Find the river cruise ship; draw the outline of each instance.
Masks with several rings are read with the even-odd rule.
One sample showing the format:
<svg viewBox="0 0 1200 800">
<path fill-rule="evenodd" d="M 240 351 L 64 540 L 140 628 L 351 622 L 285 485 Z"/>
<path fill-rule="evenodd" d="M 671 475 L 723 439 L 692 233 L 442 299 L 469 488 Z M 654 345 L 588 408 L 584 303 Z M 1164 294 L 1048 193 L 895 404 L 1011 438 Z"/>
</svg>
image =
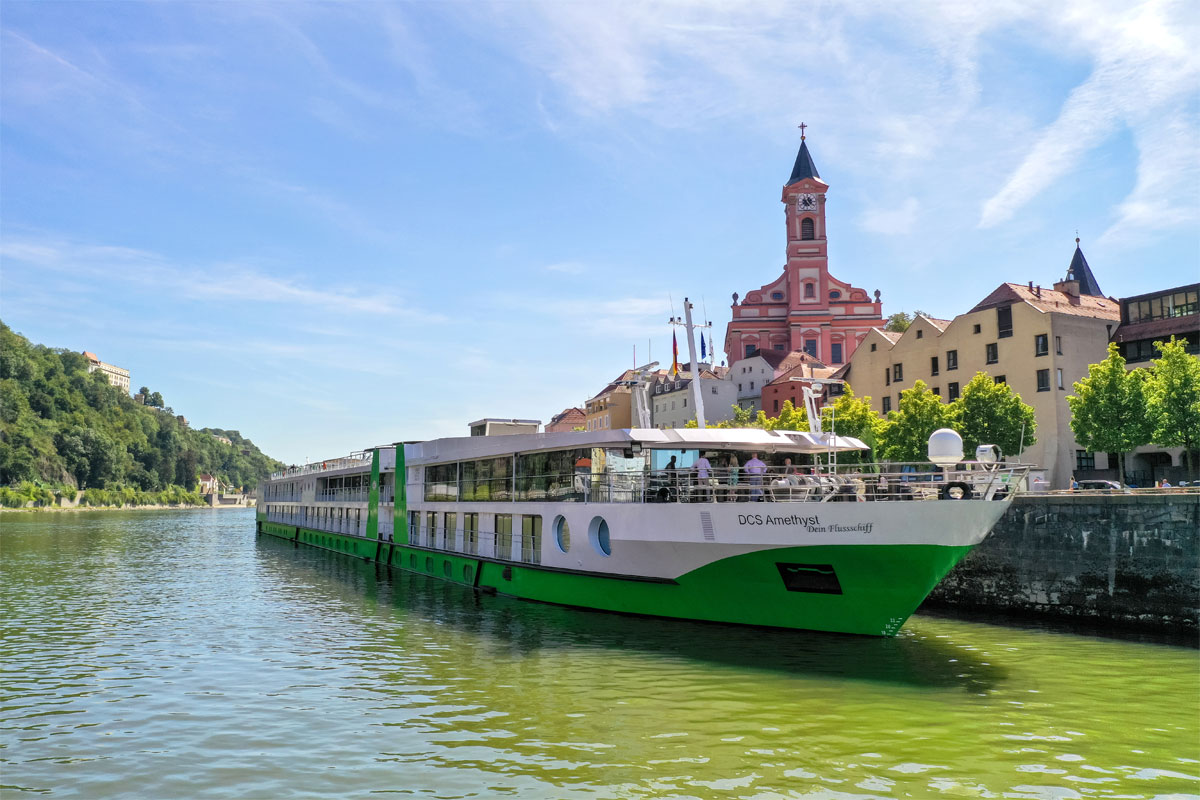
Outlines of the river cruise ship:
<svg viewBox="0 0 1200 800">
<path fill-rule="evenodd" d="M 855 439 L 812 432 L 747 429 L 636 429 L 460 437 L 376 447 L 346 457 L 290 468 L 259 484 L 257 527 L 259 533 L 343 553 L 501 595 L 597 610 L 726 623 L 893 636 L 946 573 L 987 534 L 1005 512 L 1027 466 L 942 459 L 942 464 L 883 465 L 846 463 L 867 447 Z"/>
</svg>

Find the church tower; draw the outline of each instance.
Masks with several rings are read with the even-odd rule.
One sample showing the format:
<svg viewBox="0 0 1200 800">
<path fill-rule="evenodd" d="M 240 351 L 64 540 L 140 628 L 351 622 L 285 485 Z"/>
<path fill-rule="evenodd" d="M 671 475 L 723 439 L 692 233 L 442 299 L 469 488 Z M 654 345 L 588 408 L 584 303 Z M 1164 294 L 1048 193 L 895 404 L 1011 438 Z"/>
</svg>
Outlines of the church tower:
<svg viewBox="0 0 1200 800">
<path fill-rule="evenodd" d="M 734 294 L 732 319 L 727 329 L 725 349 L 729 365 L 759 350 L 803 351 L 832 367 L 847 363 L 857 345 L 872 327 L 884 326 L 878 291 L 873 301 L 866 292 L 829 275 L 826 218 L 826 197 L 829 186 L 821 178 L 806 142 L 802 127 L 801 144 L 791 174 L 782 189 L 786 230 L 785 263 L 782 275 L 777 280 L 747 294 L 742 301 Z"/>
</svg>

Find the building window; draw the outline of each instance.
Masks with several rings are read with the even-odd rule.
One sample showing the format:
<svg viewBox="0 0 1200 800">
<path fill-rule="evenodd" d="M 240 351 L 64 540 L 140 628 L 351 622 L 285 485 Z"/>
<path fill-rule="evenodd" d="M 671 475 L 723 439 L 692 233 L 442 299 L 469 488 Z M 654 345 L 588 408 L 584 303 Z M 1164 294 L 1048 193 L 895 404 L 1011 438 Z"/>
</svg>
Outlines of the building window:
<svg viewBox="0 0 1200 800">
<path fill-rule="evenodd" d="M 1076 450 L 1076 469 L 1081 471 L 1086 470 L 1095 470 L 1095 453 L 1082 450 Z"/>
<path fill-rule="evenodd" d="M 902 364 L 893 364 L 893 380 L 900 383 L 903 379 L 903 368 Z"/>
<path fill-rule="evenodd" d="M 882 410 L 885 415 L 891 411 L 891 396 L 886 396 L 882 398 Z"/>
<path fill-rule="evenodd" d="M 952 382 L 948 384 L 948 393 L 947 398 L 950 403 L 958 399 L 960 395 L 959 384 L 958 382 Z"/>
<path fill-rule="evenodd" d="M 738 390 L 739 392 L 743 391 L 743 384 L 739 383 L 738 386 Z"/>
<path fill-rule="evenodd" d="M 1049 354 L 1048 338 L 1048 334 L 1039 334 L 1035 336 L 1035 356 L 1045 356 Z"/>
<path fill-rule="evenodd" d="M 750 383 L 750 389 L 753 390 L 755 389 L 755 383 L 756 382 L 752 381 Z"/>
<path fill-rule="evenodd" d="M 1064 389 L 1063 372 L 1061 368 L 1056 369 L 1057 379 L 1057 387 L 1060 391 Z"/>
<path fill-rule="evenodd" d="M 831 343 L 831 362 L 834 364 L 839 364 L 843 363 L 843 347 L 842 343 Z"/>
<path fill-rule="evenodd" d="M 957 370 L 958 366 L 957 350 L 947 351 L 946 362 L 946 367 L 948 371 Z"/>
<path fill-rule="evenodd" d="M 757 348 L 753 345 L 745 345 L 744 357 L 750 357 Z"/>
<path fill-rule="evenodd" d="M 980 334 L 981 332 L 981 324 L 977 323 L 973 325 L 973 333 L 976 334 Z"/>
<path fill-rule="evenodd" d="M 987 364 L 993 364 L 998 362 L 998 343 L 990 343 L 985 346 L 986 354 L 985 360 Z"/>
<path fill-rule="evenodd" d="M 777 301 L 782 301 L 784 298 L 784 293 L 776 291 L 771 293 L 771 299 Z"/>
<path fill-rule="evenodd" d="M 1055 336 L 1055 349 L 1057 355 L 1063 355 L 1062 346 L 1062 336 Z"/>
<path fill-rule="evenodd" d="M 830 300 L 835 300 L 840 299 L 841 295 L 841 291 L 834 290 L 829 293 Z"/>
<path fill-rule="evenodd" d="M 1050 380 L 1049 369 L 1037 370 L 1036 376 L 1037 380 L 1037 392 L 1050 391 Z"/>
<path fill-rule="evenodd" d="M 1012 336 L 1012 306 L 1005 306 L 997 309 L 998 334 L 998 338 L 1004 338 Z"/>
<path fill-rule="evenodd" d="M 871 352 L 875 352 L 877 350 L 877 346 L 875 342 L 870 345 L 870 350 Z"/>
<path fill-rule="evenodd" d="M 890 368 L 885 368 L 885 385 L 890 386 L 891 380 L 891 372 Z"/>
<path fill-rule="evenodd" d="M 815 239 L 815 227 L 813 219 L 805 217 L 801 222 L 801 240 L 811 240 Z"/>
<path fill-rule="evenodd" d="M 1006 384 L 1006 375 L 998 375 L 994 377 L 994 384 Z"/>
<path fill-rule="evenodd" d="M 935 356 L 931 358 L 931 376 L 935 376 L 939 375 L 939 358 Z"/>
<path fill-rule="evenodd" d="M 804 298 L 808 299 L 815 298 L 815 284 L 812 282 L 806 282 L 804 285 Z"/>
<path fill-rule="evenodd" d="M 916 338 L 918 339 L 922 339 L 923 337 L 923 329 L 918 329 L 916 332 Z"/>
<path fill-rule="evenodd" d="M 774 410 L 777 414 L 779 412 L 780 408 L 779 400 L 777 399 L 775 399 L 773 404 L 774 406 Z"/>
<path fill-rule="evenodd" d="M 815 358 L 817 357 L 817 341 L 814 339 L 806 339 L 804 343 L 804 351 L 811 356 Z"/>
<path fill-rule="evenodd" d="M 773 349 L 777 351 L 783 351 L 784 349 L 784 345 L 782 344 L 776 344 Z"/>
</svg>

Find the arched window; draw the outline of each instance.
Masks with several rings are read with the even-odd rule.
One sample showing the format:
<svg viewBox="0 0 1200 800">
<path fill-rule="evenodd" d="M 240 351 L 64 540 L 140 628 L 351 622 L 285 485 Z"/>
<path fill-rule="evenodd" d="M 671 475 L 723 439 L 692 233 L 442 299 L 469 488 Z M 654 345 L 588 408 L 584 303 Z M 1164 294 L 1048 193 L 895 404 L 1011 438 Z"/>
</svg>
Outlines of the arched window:
<svg viewBox="0 0 1200 800">
<path fill-rule="evenodd" d="M 801 222 L 801 240 L 811 240 L 815 239 L 815 228 L 813 218 L 804 218 Z"/>
<path fill-rule="evenodd" d="M 804 285 L 804 296 L 806 299 L 815 298 L 815 284 L 812 282 L 806 282 Z"/>
</svg>

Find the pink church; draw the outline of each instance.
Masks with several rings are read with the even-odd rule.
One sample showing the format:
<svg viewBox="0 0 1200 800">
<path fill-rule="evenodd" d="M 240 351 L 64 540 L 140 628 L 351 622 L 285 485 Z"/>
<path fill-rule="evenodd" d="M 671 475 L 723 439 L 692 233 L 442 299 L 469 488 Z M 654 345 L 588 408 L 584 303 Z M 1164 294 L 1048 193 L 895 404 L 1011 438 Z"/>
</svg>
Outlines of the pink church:
<svg viewBox="0 0 1200 800">
<path fill-rule="evenodd" d="M 825 215 L 827 185 L 820 178 L 803 137 L 790 179 L 782 190 L 787 233 L 786 264 L 782 275 L 772 282 L 748 293 L 740 303 L 738 293 L 733 295 L 732 319 L 727 328 L 725 351 L 730 365 L 758 350 L 803 351 L 831 366 L 848 363 L 853 351 L 871 328 L 884 326 L 879 291 L 875 291 L 873 301 L 866 291 L 839 280 L 829 274 Z"/>
</svg>

